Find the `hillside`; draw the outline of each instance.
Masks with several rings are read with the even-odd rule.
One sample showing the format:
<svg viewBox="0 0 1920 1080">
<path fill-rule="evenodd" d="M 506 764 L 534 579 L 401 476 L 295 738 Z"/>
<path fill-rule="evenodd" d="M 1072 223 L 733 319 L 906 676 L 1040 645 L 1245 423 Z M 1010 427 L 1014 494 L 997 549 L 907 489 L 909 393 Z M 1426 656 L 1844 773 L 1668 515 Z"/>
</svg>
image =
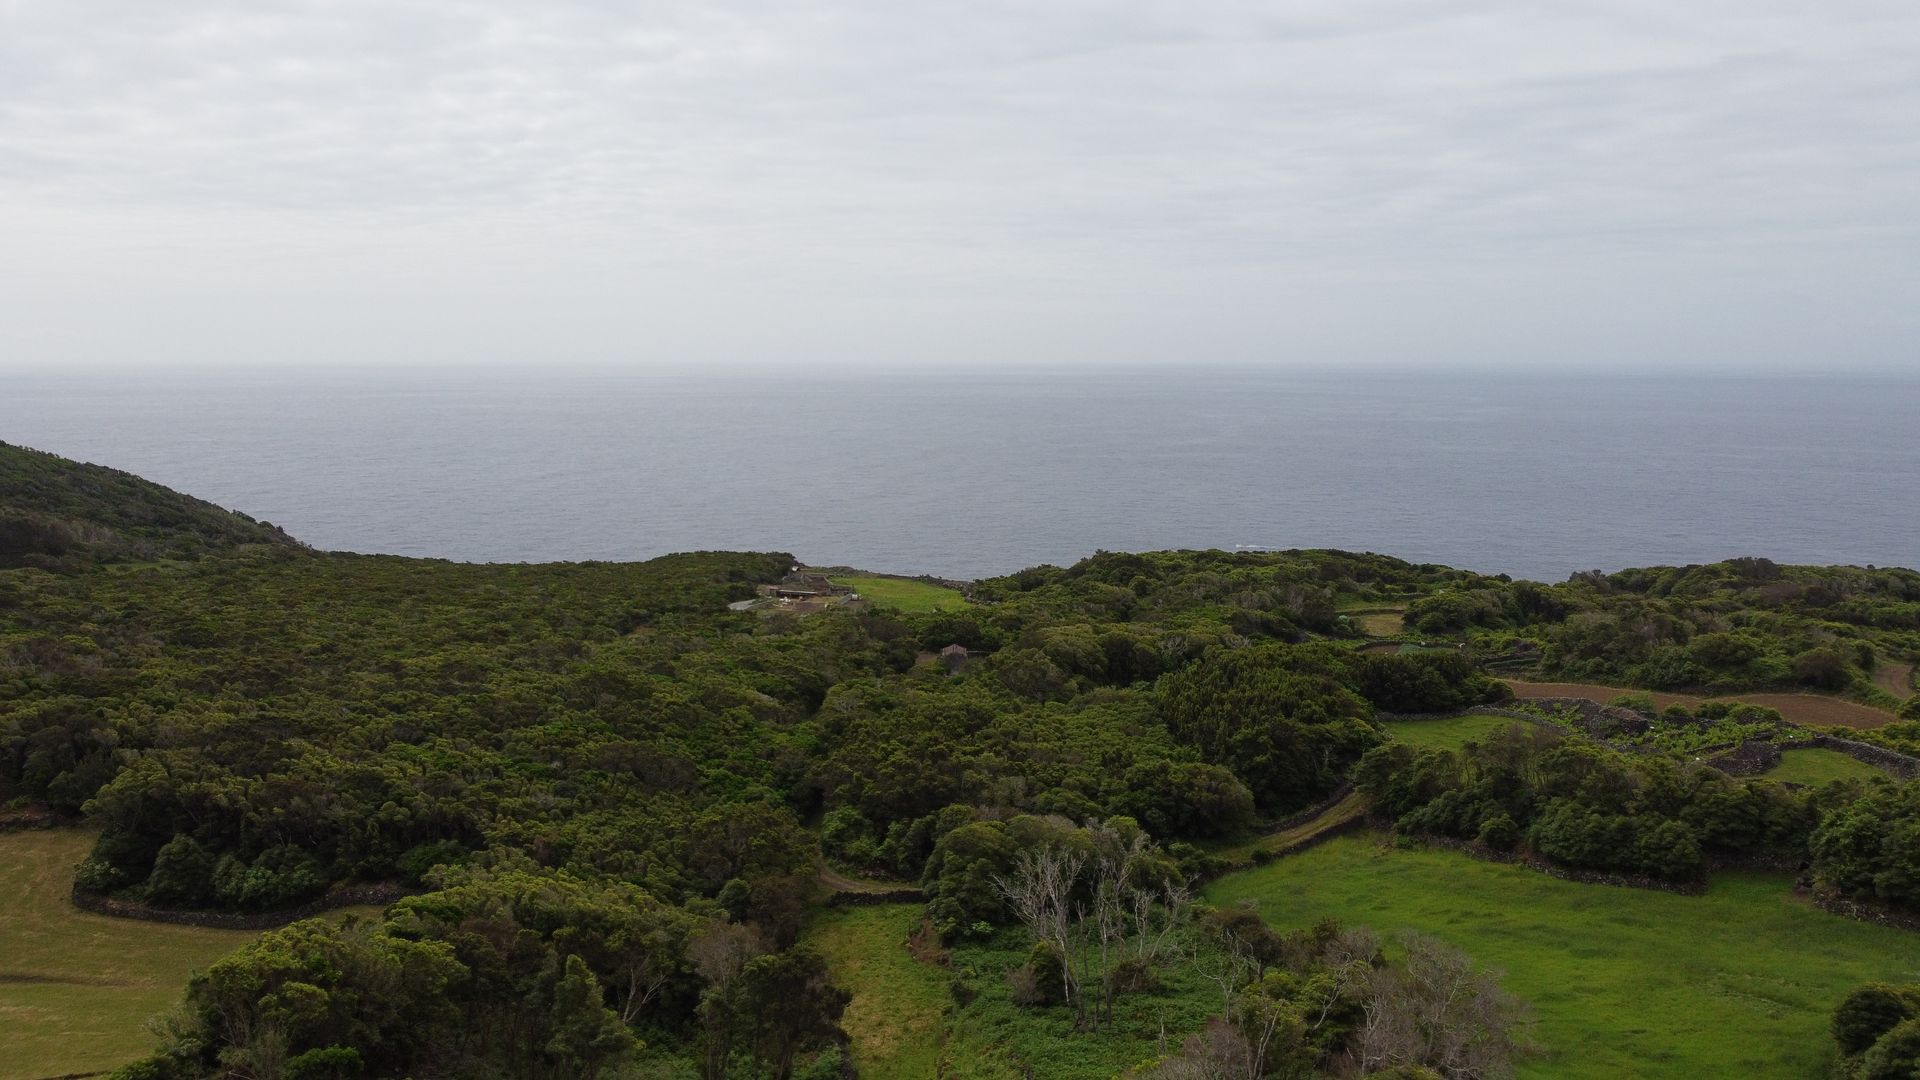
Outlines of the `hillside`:
<svg viewBox="0 0 1920 1080">
<path fill-rule="evenodd" d="M 688 553 L 637 563 L 485 564 L 332 553 L 261 559 L 258 550 L 298 550 L 276 530 L 124 474 L 5 447 L 8 504 L 33 539 L 0 574 L 0 808 L 88 824 L 98 839 L 74 873 L 81 890 L 155 908 L 271 917 L 348 884 L 380 882 L 423 892 L 354 927 L 313 920 L 268 933 L 187 986 L 186 1026 L 130 1077 L 429 1075 L 841 1076 L 840 1028 L 858 1035 L 854 1066 L 868 1069 L 891 1031 L 937 1030 L 958 1076 L 1192 1076 L 1202 1050 L 1237 1047 L 1252 1018 L 1321 1017 L 1270 1050 L 1294 1076 L 1337 1074 L 1370 1049 L 1354 1018 L 1388 998 L 1407 1006 L 1414 952 L 1350 927 L 1197 906 L 1198 889 L 1257 839 L 1294 836 L 1317 805 L 1368 806 L 1398 833 L 1482 855 L 1508 851 L 1556 869 L 1699 892 L 1722 865 L 1803 865 L 1825 900 L 1920 913 L 1920 868 L 1903 832 L 1920 819 L 1920 788 L 1867 773 L 1818 789 L 1728 775 L 1696 760 L 1711 744 L 1804 736 L 1771 711 L 1705 700 L 1598 734 L 1545 707 L 1531 713 L 1485 670 L 1703 684 L 1718 693 L 1778 686 L 1873 694 L 1872 673 L 1916 658 L 1911 572 L 1733 563 L 1537 585 L 1376 555 L 1332 551 L 1111 553 L 974 583 L 963 606 L 899 603 L 801 613 L 729 609 L 791 571 L 790 553 Z M 871 920 L 826 917 L 822 884 L 875 878 L 926 903 Z M 1420 740 L 1387 715 L 1488 709 L 1539 720 L 1522 734 L 1486 721 L 1458 740 Z M 1605 1037 L 1642 1062 L 1685 1032 L 1620 1033 L 1601 1017 L 1546 1032 L 1550 1054 Z M 1433 934 L 1512 964 L 1512 986 L 1542 985 L 1532 954 L 1498 957 L 1450 919 L 1486 920 L 1428 889 Z M 1002 884 L 1054 858 L 1054 900 L 1012 903 Z M 1481 973 L 1476 998 L 1501 1032 L 1518 1012 Z M 1793 1006 L 1804 1029 L 1838 1004 L 1832 979 Z M 1849 979 L 1904 972 L 1875 944 Z M 1886 727 L 1858 735 L 1898 746 L 1915 734 L 1883 707 Z M 1508 1038 L 1481 1040 L 1499 1052 L 1484 1077 L 1510 1072 Z M 1419 945 L 1420 963 L 1466 964 L 1439 946 Z M 1796 957 L 1776 950 L 1765 974 L 1791 973 Z M 82 956 L 61 979 L 98 980 Z M 1541 996 L 1543 1018 L 1578 1016 Z"/>
<path fill-rule="evenodd" d="M 73 461 L 56 455 L 0 442 L 0 568 L 30 566 L 69 570 L 95 562 L 123 559 L 181 559 L 251 544 L 293 548 L 300 546 L 280 529 L 115 469 Z"/>
</svg>

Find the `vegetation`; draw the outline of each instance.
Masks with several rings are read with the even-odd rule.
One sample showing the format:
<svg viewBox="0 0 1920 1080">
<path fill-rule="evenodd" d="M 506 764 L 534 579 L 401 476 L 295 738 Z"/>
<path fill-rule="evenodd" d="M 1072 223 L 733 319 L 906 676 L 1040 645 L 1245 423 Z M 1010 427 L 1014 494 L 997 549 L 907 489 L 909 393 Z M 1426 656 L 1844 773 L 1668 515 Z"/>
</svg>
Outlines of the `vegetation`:
<svg viewBox="0 0 1920 1080">
<path fill-rule="evenodd" d="M 1853 1080 L 1894 1080 L 1920 1073 L 1920 985 L 1873 982 L 1854 988 L 1834 1011 L 1831 1024 L 1832 1036 L 1844 1060 L 1836 1075 Z"/>
<path fill-rule="evenodd" d="M 1383 725 L 1395 742 L 1418 750 L 1437 749 L 1460 750 L 1469 742 L 1482 742 L 1499 732 L 1524 722 L 1505 716 L 1469 713 L 1464 715 L 1441 719 L 1395 720 Z"/>
<path fill-rule="evenodd" d="M 1904 647 L 1902 573 L 1742 565 L 1539 586 L 1348 552 L 1108 554 L 977 583 L 965 608 L 927 592 L 860 611 L 731 613 L 793 564 L 787 553 L 691 553 L 636 564 L 482 565 L 310 552 L 263 526 L 127 476 L 0 446 L 5 520 L 34 523 L 0 578 L 0 806 L 89 820 L 100 832 L 75 877 L 81 889 L 170 908 L 279 912 L 345 882 L 396 880 L 421 890 L 374 919 L 298 922 L 260 937 L 192 978 L 160 1052 L 122 1077 L 829 1075 L 842 1066 L 841 1028 L 873 1068 L 920 1069 L 933 956 L 950 963 L 944 1065 L 982 1075 L 1175 1075 L 1394 1067 L 1469 1076 L 1502 1074 L 1519 1046 L 1518 1008 L 1478 964 L 1434 943 L 1292 920 L 1268 932 L 1243 913 L 1193 904 L 1188 883 L 1231 851 L 1297 834 L 1268 825 L 1358 778 L 1344 821 L 1371 803 L 1407 832 L 1594 869 L 1699 883 L 1708 857 L 1810 859 L 1821 889 L 1892 906 L 1920 906 L 1920 858 L 1903 841 L 1920 789 L 1851 781 L 1811 791 L 1738 780 L 1673 759 L 1713 739 L 1787 729 L 1765 711 L 1670 711 L 1622 736 L 1668 753 L 1629 755 L 1546 726 L 1380 718 L 1465 711 L 1507 696 L 1480 661 L 1573 664 L 1573 642 L 1628 634 L 1624 611 L 1643 611 L 1614 671 L 1649 675 L 1646 642 L 1677 634 L 1703 671 L 1738 653 L 1715 634 L 1763 642 L 1740 676 L 1770 684 L 1782 650 L 1830 650 L 1850 673 Z M 919 883 L 927 898 L 908 963 L 862 951 L 884 932 L 859 913 L 819 914 L 824 861 L 861 874 Z M 1360 651 L 1365 632 L 1341 612 L 1403 610 L 1412 628 L 1473 643 L 1393 654 Z M 1454 980 L 1472 1009 L 1441 1027 L 1406 1024 L 1434 979 Z M 969 650 L 961 665 L 917 662 L 952 643 Z M 860 992 L 869 977 L 901 984 L 881 1002 Z"/>
<path fill-rule="evenodd" d="M 1920 571 L 1895 568 L 1782 566 L 1761 558 L 1743 558 L 1707 565 L 1580 573 L 1559 586 L 1481 578 L 1429 593 L 1408 603 L 1407 623 L 1422 634 L 1467 636 L 1490 653 L 1501 652 L 1540 678 L 1720 694 L 1766 688 L 1847 694 L 1891 708 L 1898 704 L 1874 679 L 1882 661 L 1909 662 L 1920 653 Z"/>
<path fill-rule="evenodd" d="M 0 567 L 76 568 L 117 559 L 187 558 L 248 545 L 287 548 L 298 546 L 276 527 L 172 491 L 119 470 L 84 464 L 0 442 Z"/>
</svg>

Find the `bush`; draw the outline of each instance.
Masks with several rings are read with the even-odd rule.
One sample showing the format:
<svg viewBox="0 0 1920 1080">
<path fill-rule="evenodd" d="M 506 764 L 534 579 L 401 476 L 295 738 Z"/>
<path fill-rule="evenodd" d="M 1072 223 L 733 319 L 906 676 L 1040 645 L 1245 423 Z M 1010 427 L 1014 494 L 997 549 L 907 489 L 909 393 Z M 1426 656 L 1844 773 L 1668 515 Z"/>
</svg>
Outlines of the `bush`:
<svg viewBox="0 0 1920 1080">
<path fill-rule="evenodd" d="M 266 849 L 250 866 L 231 855 L 221 858 L 214 872 L 212 884 L 215 897 L 230 906 L 261 910 L 289 906 L 318 895 L 326 889 L 327 879 L 316 860 L 293 844 Z"/>
<path fill-rule="evenodd" d="M 1018 1005 L 1034 1007 L 1062 1004 L 1066 998 L 1061 952 L 1049 942 L 1041 941 L 1034 944 L 1024 965 L 1009 972 L 1008 977 L 1013 1001 Z"/>
<path fill-rule="evenodd" d="M 283 1074 L 284 1080 L 349 1080 L 362 1074 L 364 1063 L 358 1050 L 348 1047 L 335 1045 L 307 1051 L 287 1060 Z"/>
<path fill-rule="evenodd" d="M 435 867 L 442 865 L 466 865 L 472 853 L 463 845 L 456 841 L 445 840 L 415 846 L 402 854 L 397 861 L 397 868 L 410 884 L 420 885 L 425 875 Z"/>
<path fill-rule="evenodd" d="M 97 893 L 108 893 L 129 883 L 129 875 L 105 859 L 95 856 L 90 856 L 77 865 L 75 872 L 75 884 L 80 890 Z"/>
<path fill-rule="evenodd" d="M 174 838 L 161 848 L 146 884 L 147 898 L 160 903 L 191 906 L 202 904 L 209 896 L 214 860 L 193 837 L 177 833 Z"/>
<path fill-rule="evenodd" d="M 1920 1020 L 1908 1019 L 1899 1023 L 1878 1039 L 1860 1058 L 1857 1075 L 1860 1080 L 1911 1080 L 1920 1069 Z"/>
<path fill-rule="evenodd" d="M 1808 650 L 1795 656 L 1790 664 L 1794 680 L 1810 687 L 1831 690 L 1843 689 L 1852 681 L 1852 672 L 1846 656 L 1835 648 L 1823 646 Z"/>
<path fill-rule="evenodd" d="M 1476 839 L 1482 845 L 1492 850 L 1505 852 L 1510 851 L 1517 845 L 1520 835 L 1520 828 L 1510 815 L 1503 811 L 1484 820 L 1480 827 Z"/>
<path fill-rule="evenodd" d="M 1851 1056 L 1866 1050 L 1897 1025 L 1920 1015 L 1920 994 L 1915 987 L 1876 982 L 1854 988 L 1835 1010 L 1829 1027 L 1843 1055 Z"/>
</svg>

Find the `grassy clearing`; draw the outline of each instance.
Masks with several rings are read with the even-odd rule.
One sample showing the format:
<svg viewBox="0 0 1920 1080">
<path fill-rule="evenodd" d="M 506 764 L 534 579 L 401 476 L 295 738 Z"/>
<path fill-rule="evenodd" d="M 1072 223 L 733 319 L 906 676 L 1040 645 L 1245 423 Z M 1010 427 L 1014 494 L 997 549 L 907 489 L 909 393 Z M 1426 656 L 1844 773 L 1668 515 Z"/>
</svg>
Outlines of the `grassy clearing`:
<svg viewBox="0 0 1920 1080">
<path fill-rule="evenodd" d="M 1118 998 L 1112 1021 L 1096 1031 L 1078 1030 L 1067 1007 L 1029 1008 L 1013 1004 L 1007 973 L 1027 960 L 1029 945 L 1024 931 L 1014 929 L 1000 933 L 991 942 L 954 949 L 953 969 L 977 997 L 950 1013 L 941 1070 L 937 1075 L 955 1080 L 1110 1080 L 1158 1057 L 1159 1037 L 1164 1030 L 1171 1047 L 1200 1029 L 1220 1007 L 1219 992 L 1187 966 L 1162 971 L 1162 985 Z"/>
<path fill-rule="evenodd" d="M 91 833 L 59 828 L 0 834 L 0 971 L 0 1023 L 7 1033 L 0 1040 L 0 1080 L 18 1080 L 111 1069 L 152 1051 L 155 1039 L 144 1029 L 148 1019 L 167 1010 L 178 1000 L 189 975 L 256 936 L 253 932 L 197 928 L 116 919 L 80 912 L 67 902 L 74 867 L 93 845 Z"/>
<path fill-rule="evenodd" d="M 1815 786 L 1842 779 L 1868 779 L 1885 775 L 1881 770 L 1840 752 L 1822 748 L 1805 748 L 1782 751 L 1780 763 L 1763 774 L 1766 779 Z"/>
<path fill-rule="evenodd" d="M 909 579 L 863 576 L 842 576 L 828 579 L 833 583 L 851 588 L 877 607 L 888 607 L 910 612 L 953 611 L 969 606 L 963 595 L 956 590 Z"/>
<path fill-rule="evenodd" d="M 1213 903 L 1257 902 L 1262 915 L 1278 926 L 1295 928 L 1328 915 L 1387 934 L 1410 928 L 1433 934 L 1469 952 L 1480 963 L 1505 970 L 1505 986 L 1534 1005 L 1541 1053 L 1523 1066 L 1521 1077 L 1577 1080 L 1582 1078 L 1726 1076 L 1796 1078 L 1824 1075 L 1832 1057 L 1827 1027 L 1830 1012 L 1846 992 L 1863 981 L 1920 979 L 1920 936 L 1828 915 L 1792 896 L 1786 874 L 1728 873 L 1718 874 L 1704 897 L 1567 882 L 1524 869 L 1440 851 L 1393 850 L 1372 834 L 1341 838 L 1262 868 L 1222 878 L 1207 891 Z"/>
<path fill-rule="evenodd" d="M 855 992 L 841 1023 L 850 1036 L 852 1057 L 862 1077 L 877 1080 L 923 1080 L 936 1076 L 941 1044 L 942 1011 L 948 1003 L 948 971 L 912 957 L 905 944 L 924 910 L 919 902 L 839 908 L 820 916 L 809 928 L 804 941 L 826 957 L 837 983 Z"/>
<path fill-rule="evenodd" d="M 1469 741 L 1482 742 L 1494 733 L 1524 723 L 1511 717 L 1476 714 L 1442 719 L 1393 721 L 1386 724 L 1386 729 L 1395 739 L 1417 749 L 1459 749 Z"/>
</svg>

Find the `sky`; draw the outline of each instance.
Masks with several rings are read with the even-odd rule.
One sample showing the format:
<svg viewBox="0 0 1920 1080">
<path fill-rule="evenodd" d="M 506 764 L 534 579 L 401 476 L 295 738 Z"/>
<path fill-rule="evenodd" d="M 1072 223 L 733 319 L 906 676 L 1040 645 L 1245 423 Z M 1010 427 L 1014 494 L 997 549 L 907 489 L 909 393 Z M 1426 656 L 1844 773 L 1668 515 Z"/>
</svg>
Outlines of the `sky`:
<svg viewBox="0 0 1920 1080">
<path fill-rule="evenodd" d="M 1290 365 L 1343 368 L 1708 369 L 1811 372 L 1920 370 L 1920 9 L 1912 0 L 1485 2 L 1442 0 L 761 3 L 439 0 L 0 0 L 0 366 L 63 369 L 192 366 L 576 365 L 651 368 Z"/>
</svg>

